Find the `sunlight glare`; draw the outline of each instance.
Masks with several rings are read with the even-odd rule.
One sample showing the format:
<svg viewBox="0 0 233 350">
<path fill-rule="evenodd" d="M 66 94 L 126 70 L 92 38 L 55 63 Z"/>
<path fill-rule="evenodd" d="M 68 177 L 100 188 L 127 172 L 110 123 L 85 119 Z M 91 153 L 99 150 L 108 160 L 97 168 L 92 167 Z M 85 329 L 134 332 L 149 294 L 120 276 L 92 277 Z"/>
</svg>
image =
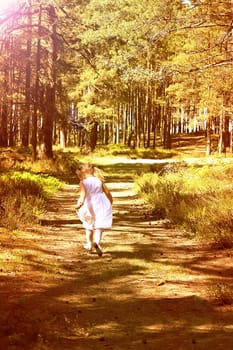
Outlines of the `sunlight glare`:
<svg viewBox="0 0 233 350">
<path fill-rule="evenodd" d="M 0 0 L 0 11 L 1 13 L 5 11 L 15 7 L 19 1 L 17 0 Z"/>
<path fill-rule="evenodd" d="M 192 6 L 191 5 L 191 1 L 189 0 L 185 0 L 181 1 L 185 4 Z"/>
</svg>

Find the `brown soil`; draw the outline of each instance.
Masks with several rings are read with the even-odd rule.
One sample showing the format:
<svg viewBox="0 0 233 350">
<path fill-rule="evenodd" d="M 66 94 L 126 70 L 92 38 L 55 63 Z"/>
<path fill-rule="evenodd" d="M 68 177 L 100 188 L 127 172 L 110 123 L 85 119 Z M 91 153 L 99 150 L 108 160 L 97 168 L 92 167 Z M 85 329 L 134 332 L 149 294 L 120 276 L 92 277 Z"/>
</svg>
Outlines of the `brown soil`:
<svg viewBox="0 0 233 350">
<path fill-rule="evenodd" d="M 133 193 L 132 183 L 112 183 L 108 184 L 114 198 L 114 225 L 112 230 L 105 233 L 102 246 L 105 252 L 101 258 L 96 254 L 89 254 L 82 248 L 85 242 L 83 230 L 74 210 L 77 196 L 77 185 L 68 185 L 49 201 L 48 212 L 41 226 L 26 228 L 22 231 L 14 233 L 1 232 L 1 271 L 0 350 L 124 350 L 128 349 L 137 350 L 180 350 L 233 349 L 233 318 L 231 296 L 227 291 L 232 284 L 233 271 L 232 258 L 233 250 L 218 250 L 191 239 L 169 226 L 166 222 L 157 220 L 144 213 L 144 209 Z"/>
</svg>

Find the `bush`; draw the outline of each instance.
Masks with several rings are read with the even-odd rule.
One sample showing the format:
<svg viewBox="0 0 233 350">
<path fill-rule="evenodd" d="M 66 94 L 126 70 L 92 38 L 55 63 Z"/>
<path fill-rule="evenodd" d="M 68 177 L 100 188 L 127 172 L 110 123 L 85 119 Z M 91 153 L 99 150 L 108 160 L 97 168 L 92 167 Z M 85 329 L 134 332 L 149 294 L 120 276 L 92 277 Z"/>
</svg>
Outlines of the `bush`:
<svg viewBox="0 0 233 350">
<path fill-rule="evenodd" d="M 139 194 L 146 204 L 152 209 L 160 210 L 165 213 L 167 219 L 191 233 L 209 240 L 217 242 L 224 247 L 233 245 L 233 238 L 231 232 L 233 232 L 233 181 L 233 165 L 221 165 L 197 167 L 183 167 L 181 163 L 181 167 L 176 167 L 176 171 L 165 172 L 161 172 L 161 175 L 155 174 L 146 174 L 136 180 L 136 187 Z"/>
<path fill-rule="evenodd" d="M 67 151 L 66 152 L 62 151 L 58 151 L 54 152 L 54 159 L 43 159 L 32 162 L 29 160 L 22 163 L 18 165 L 18 169 L 22 171 L 24 170 L 29 172 L 32 173 L 32 172 L 37 174 L 39 173 L 46 174 L 50 174 L 50 175 L 63 177 L 65 175 L 70 175 L 74 174 L 76 169 L 77 169 L 79 162 L 76 158 L 75 154 L 71 152 Z"/>
<path fill-rule="evenodd" d="M 62 183 L 53 177 L 33 174 L 26 172 L 17 172 L 10 172 L 0 176 L 0 188 L 1 208 L 0 225 L 13 229 L 18 227 L 23 224 L 30 222 L 36 222 L 37 218 L 44 210 L 45 201 L 48 196 L 55 192 L 58 188 L 62 186 Z"/>
</svg>

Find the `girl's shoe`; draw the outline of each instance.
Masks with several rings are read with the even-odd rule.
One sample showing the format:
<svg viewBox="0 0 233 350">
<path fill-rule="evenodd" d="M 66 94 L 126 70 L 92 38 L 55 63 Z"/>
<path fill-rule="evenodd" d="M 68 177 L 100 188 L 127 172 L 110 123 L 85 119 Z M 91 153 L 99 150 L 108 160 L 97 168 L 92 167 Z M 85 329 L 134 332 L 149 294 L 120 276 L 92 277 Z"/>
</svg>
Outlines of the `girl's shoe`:
<svg viewBox="0 0 233 350">
<path fill-rule="evenodd" d="M 103 254 L 100 246 L 96 243 L 94 243 L 94 247 L 98 255 L 98 256 L 102 256 L 102 254 Z"/>
<path fill-rule="evenodd" d="M 86 244 L 83 246 L 84 248 L 85 249 L 90 252 L 91 252 L 92 248 L 93 247 L 89 244 Z"/>
</svg>

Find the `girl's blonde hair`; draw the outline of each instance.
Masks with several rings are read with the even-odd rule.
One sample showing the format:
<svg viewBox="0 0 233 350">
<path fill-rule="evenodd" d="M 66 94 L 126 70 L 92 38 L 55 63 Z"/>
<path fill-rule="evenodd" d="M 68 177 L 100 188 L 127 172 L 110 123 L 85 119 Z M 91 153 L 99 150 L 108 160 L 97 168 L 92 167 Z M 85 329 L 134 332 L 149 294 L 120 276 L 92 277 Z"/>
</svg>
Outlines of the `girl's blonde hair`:
<svg viewBox="0 0 233 350">
<path fill-rule="evenodd" d="M 82 165 L 81 163 L 76 171 L 76 173 L 80 179 L 85 179 L 89 174 L 93 175 L 100 179 L 102 181 L 104 181 L 104 177 L 101 170 L 93 165 L 94 164 L 87 163 L 83 163 Z"/>
</svg>

